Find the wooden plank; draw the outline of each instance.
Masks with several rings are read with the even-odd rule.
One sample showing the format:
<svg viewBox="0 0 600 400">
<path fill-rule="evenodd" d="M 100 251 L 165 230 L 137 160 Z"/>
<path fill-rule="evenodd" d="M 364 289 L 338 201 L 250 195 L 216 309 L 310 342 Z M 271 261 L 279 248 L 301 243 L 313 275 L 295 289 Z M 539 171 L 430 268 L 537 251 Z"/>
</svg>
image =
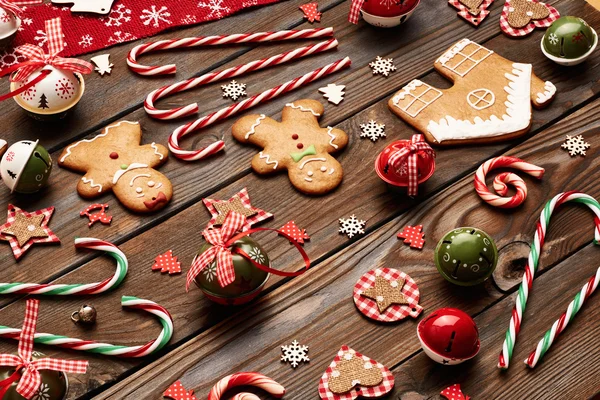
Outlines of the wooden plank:
<svg viewBox="0 0 600 400">
<path fill-rule="evenodd" d="M 173 181 L 175 191 L 173 203 L 160 213 L 149 216 L 136 216 L 123 209 L 109 194 L 99 200 L 109 203 L 114 220 L 112 227 L 96 226 L 90 231 L 78 214 L 88 203 L 70 192 L 64 197 L 62 188 L 71 189 L 81 176 L 58 168 L 51 178 L 51 186 L 42 198 L 28 198 L 18 202 L 24 209 L 33 210 L 54 204 L 58 210 L 51 225 L 64 242 L 64 246 L 34 249 L 19 265 L 23 266 L 16 271 L 9 267 L 0 272 L 0 280 L 46 281 L 75 268 L 87 259 L 70 246 L 70 238 L 83 235 L 96 235 L 118 244 L 159 223 L 232 181 L 249 172 L 249 160 L 257 150 L 251 146 L 240 146 L 227 135 L 227 152 L 213 159 L 193 164 L 194 168 L 190 168 L 183 162 L 173 159 L 160 169 Z M 388 140 L 408 136 L 413 132 L 408 126 L 398 121 L 387 109 L 386 98 L 338 126 L 350 133 L 355 144 L 341 154 L 342 165 L 359 165 L 360 169 L 347 167 L 345 182 L 337 192 L 327 197 L 331 206 L 329 210 L 337 209 L 339 213 L 334 219 L 352 214 L 358 204 L 341 200 L 345 208 L 333 205 L 344 191 L 360 194 L 367 207 L 361 214 L 374 226 L 414 204 L 405 198 L 398 200 L 388 194 L 384 186 L 372 172 L 371 163 L 375 156 L 389 142 L 381 141 L 374 144 L 358 138 L 359 125 L 372 118 L 388 124 Z M 438 154 L 438 172 L 422 189 L 424 194 L 433 192 L 488 157 L 480 152 L 481 147 L 465 148 L 445 149 Z M 564 92 L 550 109 L 537 113 L 533 127 L 534 131 L 594 95 L 592 88 L 593 76 L 587 74 L 562 82 L 558 88 Z M 380 99 L 377 89 L 390 94 L 393 90 L 390 84 L 406 82 L 407 78 L 394 73 L 387 79 L 372 76 L 367 65 L 374 55 L 368 47 L 350 76 L 341 78 L 349 87 L 349 94 L 354 90 L 353 85 L 363 81 L 371 82 L 377 90 L 369 90 L 362 99 L 367 103 Z M 144 119 L 143 111 L 139 110 L 130 115 L 129 119 L 144 121 L 144 142 L 161 142 L 173 128 L 173 124 Z M 535 41 L 526 42 L 519 48 L 506 46 L 511 41 L 503 37 L 496 37 L 488 43 L 490 47 L 517 61 L 527 60 L 526 54 L 536 50 Z M 262 72 L 252 77 L 249 83 L 269 87 L 292 72 L 306 71 L 306 63 L 299 63 L 282 70 Z M 233 188 L 216 196 L 229 196 L 243 186 L 259 187 L 268 182 L 266 188 L 289 187 L 286 176 L 263 178 L 252 175 Z M 302 97 L 320 98 L 315 89 L 323 83 L 317 83 L 301 91 L 260 108 L 260 112 L 275 114 L 285 102 Z M 328 105 L 322 125 L 334 124 L 336 118 L 346 118 L 356 112 L 359 105 L 358 101 L 339 107 Z M 314 232 L 326 236 L 338 229 L 327 220 L 307 216 L 296 220 Z M 560 69 L 546 61 L 536 60 L 535 67 L 540 76 L 554 75 L 559 80 L 570 74 L 570 70 Z M 346 30 L 339 28 L 341 42 L 364 47 L 368 34 L 363 29 L 353 30 L 345 38 Z M 202 141 L 207 135 L 227 133 L 233 121 L 228 121 L 194 138 Z M 290 198 L 299 197 L 302 210 L 320 203 L 320 199 L 307 198 L 290 189 Z M 316 251 L 314 257 L 319 258 L 346 242 L 337 236 L 326 248 Z M 280 51 L 276 46 L 254 50 L 235 62 L 256 58 L 259 51 L 275 54 Z M 41 276 L 38 270 L 29 267 L 49 258 L 56 260 Z M 513 143 L 484 147 L 487 154 L 497 153 L 514 144 Z M 335 27 L 345 27 L 345 14 L 333 17 Z M 418 40 L 423 46 L 430 38 L 419 39 L 408 34 L 405 41 Z M 436 74 L 426 76 L 426 81 L 434 83 L 442 79 Z M 0 203 L 7 203 L 14 198 L 4 191 Z M 397 64 L 406 69 L 413 62 L 407 59 Z M 328 54 L 318 60 L 333 60 L 340 55 Z M 250 193 L 261 204 L 261 199 L 257 193 Z M 423 18 L 432 19 L 435 15 L 425 14 Z M 467 25 L 460 21 L 452 19 L 454 24 Z M 270 205 L 271 210 L 276 211 L 275 205 Z M 432 68 L 423 66 L 423 71 Z"/>
<path fill-rule="evenodd" d="M 80 56 L 80 58 L 87 60 L 96 55 L 110 53 L 112 62 L 115 66 L 111 75 L 102 77 L 95 72 L 85 77 L 86 85 L 86 92 L 77 107 L 66 120 L 54 123 L 41 123 L 30 118 L 11 100 L 2 103 L 3 114 L 6 120 L 3 132 L 3 139 L 11 143 L 18 140 L 39 138 L 41 143 L 49 149 L 56 150 L 75 139 L 88 134 L 140 107 L 147 94 L 160 86 L 219 68 L 226 62 L 250 50 L 250 46 L 235 46 L 202 50 L 182 51 L 176 50 L 143 57 L 142 61 L 161 65 L 175 60 L 178 71 L 176 76 L 157 77 L 152 79 L 144 79 L 130 71 L 126 64 L 127 53 L 136 45 L 147 41 L 205 35 L 214 35 L 285 29 L 290 29 L 304 23 L 303 14 L 298 8 L 304 0 L 291 0 L 275 4 L 246 11 L 225 19 L 163 33 L 153 37 L 117 46 Z M 320 5 L 324 10 L 340 3 L 340 0 L 324 0 Z M 217 103 L 207 98 L 201 103 L 205 107 L 218 107 Z M 8 92 L 8 80 L 3 80 L 0 84 L 1 93 Z"/>
<path fill-rule="evenodd" d="M 510 154 L 546 167 L 549 174 L 542 182 L 530 185 L 529 198 L 519 209 L 508 212 L 482 205 L 472 187 L 472 176 L 468 176 L 400 217 L 393 220 L 302 276 L 282 285 L 256 303 L 245 308 L 235 317 L 201 333 L 157 361 L 101 394 L 96 398 L 153 398 L 176 379 L 181 379 L 185 386 L 203 395 L 221 377 L 236 371 L 258 370 L 274 378 L 290 388 L 289 399 L 304 399 L 307 393 L 314 393 L 317 381 L 339 347 L 346 343 L 387 365 L 396 365 L 419 350 L 419 345 L 414 336 L 415 320 L 385 326 L 369 322 L 356 311 L 351 299 L 351 288 L 364 272 L 379 266 L 402 269 L 416 280 L 422 293 L 421 302 L 427 313 L 443 306 L 460 308 L 474 315 L 482 312 L 502 296 L 490 282 L 478 287 L 462 288 L 448 284 L 438 275 L 433 262 L 433 252 L 437 241 L 446 232 L 458 226 L 482 226 L 496 241 L 502 258 L 504 248 L 515 241 L 531 242 L 539 214 L 547 199 L 562 191 L 579 188 L 596 197 L 600 195 L 600 188 L 592 172 L 600 170 L 600 138 L 593 134 L 600 126 L 599 99 L 578 112 L 512 150 Z M 590 242 L 593 237 L 593 223 L 589 211 L 580 207 L 567 207 L 554 217 L 548 231 L 539 271 L 546 271 Z M 295 339 L 310 344 L 311 367 L 300 368 L 291 375 L 287 365 L 278 364 L 279 346 Z M 427 241 L 422 251 L 411 250 L 396 239 L 395 235 L 404 225 L 424 224 Z M 560 147 L 565 131 L 583 135 L 592 146 L 586 158 L 571 159 Z M 222 309 L 213 305 L 202 308 L 202 301 L 188 303 L 187 295 L 184 308 L 194 308 L 183 312 L 190 316 L 175 315 L 176 321 L 186 320 L 185 330 L 200 318 L 214 318 Z M 575 257 L 569 267 L 590 269 Z M 583 284 L 579 277 L 576 287 L 565 287 L 564 291 L 570 293 Z M 507 323 L 510 314 L 509 307 L 505 307 L 503 323 Z M 176 297 L 177 288 L 173 287 L 170 297 Z M 125 243 L 125 250 L 136 240 Z M 143 240 L 151 232 L 146 232 L 139 239 Z"/>
<path fill-rule="evenodd" d="M 433 399 L 442 389 L 459 382 L 464 392 L 475 399 L 553 398 L 588 399 L 599 393 L 600 365 L 597 361 L 600 351 L 597 340 L 600 328 L 596 322 L 600 317 L 600 302 L 596 296 L 592 296 L 534 370 L 529 370 L 522 362 L 533 351 L 544 333 L 567 307 L 576 293 L 594 273 L 597 266 L 598 248 L 590 244 L 535 280 L 511 364 L 507 371 L 501 372 L 496 366 L 516 296 L 516 292 L 474 318 L 480 330 L 481 352 L 474 360 L 458 367 L 450 368 L 434 364 L 424 353 L 420 352 L 393 370 L 396 380 L 396 386 L 390 397 L 395 398 Z"/>
</svg>

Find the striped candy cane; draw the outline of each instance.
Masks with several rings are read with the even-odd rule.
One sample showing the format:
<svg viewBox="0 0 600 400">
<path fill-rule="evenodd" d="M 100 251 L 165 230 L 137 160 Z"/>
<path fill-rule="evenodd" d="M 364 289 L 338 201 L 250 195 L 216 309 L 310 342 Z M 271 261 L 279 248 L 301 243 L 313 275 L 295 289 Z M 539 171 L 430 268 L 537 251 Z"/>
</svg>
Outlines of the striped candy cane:
<svg viewBox="0 0 600 400">
<path fill-rule="evenodd" d="M 116 345 L 44 333 L 36 333 L 34 339 L 35 343 L 98 354 L 128 358 L 141 357 L 158 352 L 161 349 L 168 343 L 173 333 L 173 323 L 172 318 L 167 310 L 163 307 L 151 301 L 129 296 L 123 296 L 121 302 L 122 306 L 131 309 L 139 309 L 157 316 L 162 326 L 162 330 L 158 337 L 143 345 L 133 346 L 126 346 Z M 17 329 L 4 326 L 0 326 L 0 338 L 8 338 L 18 340 L 22 329 Z"/>
<path fill-rule="evenodd" d="M 276 398 L 280 398 L 284 396 L 285 392 L 285 388 L 275 381 L 259 373 L 253 372 L 242 372 L 230 375 L 220 380 L 211 390 L 208 396 L 208 400 L 221 400 L 223 394 L 234 387 L 245 386 L 253 386 L 264 390 Z M 247 393 L 240 393 L 232 400 L 253 400 L 257 397 Z"/>
<path fill-rule="evenodd" d="M 163 120 L 175 119 L 197 113 L 199 109 L 198 103 L 172 109 L 161 110 L 156 108 L 155 102 L 162 98 L 210 83 L 289 62 L 296 59 L 336 48 L 339 44 L 335 38 L 326 41 L 293 50 L 260 60 L 255 60 L 248 63 L 165 86 L 150 93 L 145 100 L 144 108 L 151 117 Z M 178 128 L 174 131 L 169 140 L 169 148 L 176 157 L 187 161 L 200 160 L 221 151 L 224 147 L 223 138 L 199 150 L 188 151 L 179 147 L 179 140 L 189 133 L 206 127 L 257 105 L 305 85 L 311 82 L 350 66 L 350 58 L 342 59 L 256 95 L 248 99 L 217 111 Z M 162 66 L 145 66 L 137 62 L 138 56 L 157 50 L 215 45 L 268 42 L 296 39 L 308 39 L 333 36 L 333 28 L 295 30 L 189 38 L 176 40 L 165 40 L 136 46 L 129 54 L 128 64 L 134 72 L 147 76 L 171 74 L 177 70 L 174 64 Z"/>
<path fill-rule="evenodd" d="M 547 203 L 542 212 L 539 220 L 523 278 L 522 282 L 519 288 L 515 306 L 513 309 L 509 327 L 506 333 L 502 351 L 499 356 L 498 368 L 507 369 L 513 352 L 517 336 L 519 332 L 529 293 L 532 287 L 533 279 L 538 268 L 539 258 L 544 241 L 547 228 L 552 214 L 557 207 L 566 202 L 573 202 L 585 204 L 595 213 L 595 237 L 594 242 L 600 245 L 600 204 L 592 197 L 586 194 L 574 191 L 570 191 L 557 195 Z M 550 346 L 550 341 L 545 350 Z"/>
<path fill-rule="evenodd" d="M 0 294 L 24 294 L 47 295 L 87 295 L 103 293 L 119 286 L 126 276 L 128 269 L 128 262 L 125 254 L 114 245 L 108 242 L 92 238 L 77 238 L 75 241 L 75 248 L 85 248 L 100 251 L 104 251 L 117 261 L 117 267 L 113 276 L 101 282 L 86 284 L 45 284 L 23 283 L 0 283 Z"/>
<path fill-rule="evenodd" d="M 591 277 L 588 281 L 577 294 L 573 300 L 569 305 L 566 312 L 561 315 L 561 316 L 544 335 L 544 336 L 539 342 L 535 351 L 534 350 L 524 362 L 531 368 L 534 368 L 540 360 L 545 354 L 553 343 L 556 338 L 568 325 L 579 311 L 584 303 L 596 289 L 600 280 L 600 266 L 595 275 Z"/>
<path fill-rule="evenodd" d="M 499 196 L 492 193 L 488 190 L 486 183 L 486 176 L 489 171 L 499 168 L 508 167 L 521 170 L 534 177 L 540 179 L 544 176 L 545 169 L 526 162 L 516 157 L 501 156 L 501 157 L 492 158 L 481 165 L 476 172 L 474 181 L 476 192 L 484 201 L 493 206 L 503 208 L 513 208 L 518 206 L 523 203 L 527 196 L 527 188 L 525 183 L 522 178 L 515 174 L 506 172 L 498 175 L 494 178 L 493 185 L 494 189 Z M 501 197 L 506 195 L 508 191 L 507 184 L 514 186 L 516 190 L 516 194 L 511 197 Z"/>
</svg>

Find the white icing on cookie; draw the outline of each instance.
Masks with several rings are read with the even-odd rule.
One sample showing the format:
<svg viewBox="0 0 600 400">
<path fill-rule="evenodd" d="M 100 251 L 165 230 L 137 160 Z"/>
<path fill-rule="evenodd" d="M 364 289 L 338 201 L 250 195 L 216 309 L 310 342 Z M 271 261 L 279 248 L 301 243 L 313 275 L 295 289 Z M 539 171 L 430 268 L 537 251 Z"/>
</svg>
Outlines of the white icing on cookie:
<svg viewBox="0 0 600 400">
<path fill-rule="evenodd" d="M 120 126 L 121 124 L 125 123 L 134 125 L 138 125 L 140 123 L 136 122 L 122 121 L 117 124 L 106 127 L 103 133 L 91 139 L 85 139 L 75 143 L 67 148 L 66 153 L 60 160 L 60 162 L 64 162 L 65 159 L 70 155 L 71 155 L 71 150 L 75 147 L 79 145 L 81 143 L 90 143 L 101 137 L 107 136 L 109 129 Z"/>
<path fill-rule="evenodd" d="M 88 179 L 84 177 L 83 176 L 82 181 L 86 184 L 88 184 L 89 183 L 92 188 L 97 187 L 98 187 L 98 193 L 100 193 L 101 192 L 103 187 L 102 186 L 101 184 L 96 184 L 92 179 Z"/>
<path fill-rule="evenodd" d="M 132 163 L 125 169 L 118 170 L 115 174 L 112 181 L 113 185 L 116 184 L 123 174 L 132 170 L 141 168 L 145 168 L 149 167 L 145 164 L 136 163 Z"/>
<path fill-rule="evenodd" d="M 306 177 L 305 178 L 304 177 L 305 181 L 311 182 L 314 180 L 312 178 Z"/>
<path fill-rule="evenodd" d="M 133 187 L 134 183 L 135 180 L 140 177 L 145 177 L 149 178 L 152 176 L 149 174 L 138 174 L 133 177 L 130 182 L 130 187 Z"/>
<path fill-rule="evenodd" d="M 251 127 L 250 131 L 247 132 L 244 138 L 247 140 L 249 137 L 251 135 L 256 133 L 255 130 L 260 124 L 262 120 L 266 119 L 266 115 L 262 114 L 260 114 L 256 121 Z"/>
<path fill-rule="evenodd" d="M 270 164 L 274 164 L 273 169 L 276 169 L 278 166 L 278 161 L 276 160 L 271 160 L 269 155 L 262 152 L 259 152 L 259 158 L 261 159 L 265 159 L 265 163 L 268 165 Z"/>
<path fill-rule="evenodd" d="M 470 106 L 476 110 L 482 110 L 492 106 L 495 102 L 495 96 L 493 92 L 488 89 L 483 88 L 479 88 L 472 91 L 467 94 L 467 101 Z"/>
<path fill-rule="evenodd" d="M 163 160 L 164 156 L 159 151 L 158 153 L 158 148 L 155 142 L 152 142 L 151 145 L 152 149 L 153 148 L 155 156 L 156 155 L 158 155 L 160 160 Z"/>
<path fill-rule="evenodd" d="M 338 149 L 339 147 L 339 146 L 333 143 L 336 138 L 336 137 L 332 132 L 333 128 L 329 126 L 327 128 L 327 133 L 330 137 L 329 145 L 331 145 L 334 149 Z"/>
<path fill-rule="evenodd" d="M 550 81 L 546 81 L 544 86 L 544 90 L 546 90 L 542 93 L 537 93 L 536 98 L 536 102 L 540 105 L 541 105 L 546 103 L 553 98 L 556 92 L 556 88 L 554 84 Z"/>
<path fill-rule="evenodd" d="M 286 104 L 286 107 L 290 107 L 294 109 L 298 109 L 302 111 L 303 112 L 308 112 L 312 113 L 315 117 L 320 117 L 320 114 L 309 108 L 306 108 L 302 106 L 293 104 L 294 103 L 290 103 Z"/>
<path fill-rule="evenodd" d="M 530 123 L 531 115 L 530 95 L 532 68 L 531 64 L 513 63 L 512 74 L 506 73 L 505 77 L 509 80 L 508 84 L 504 89 L 508 94 L 505 114 L 499 118 L 493 114 L 487 121 L 479 117 L 475 117 L 473 122 L 466 120 L 457 120 L 448 115 L 438 121 L 429 121 L 427 128 L 428 132 L 439 142 L 446 140 L 472 139 L 492 137 L 527 129 Z"/>
<path fill-rule="evenodd" d="M 300 164 L 299 169 L 303 169 L 306 163 L 313 161 L 326 161 L 326 159 L 324 158 L 310 158 L 305 160 Z"/>
<path fill-rule="evenodd" d="M 436 61 L 440 63 L 446 68 L 462 77 L 463 77 L 494 52 L 468 39 L 463 39 L 439 57 Z M 463 71 L 459 71 L 459 67 L 468 60 L 469 62 L 469 67 Z M 462 51 L 469 45 L 475 46 L 475 50 L 469 50 L 467 53 Z M 457 57 L 455 61 L 451 66 L 446 65 L 449 61 L 455 59 L 453 58 Z"/>
<path fill-rule="evenodd" d="M 393 97 L 392 101 L 395 106 L 414 118 L 424 109 L 440 97 L 442 96 L 442 92 L 419 80 L 415 79 L 408 84 Z M 407 97 L 408 97 L 412 100 L 403 107 L 399 107 L 399 102 Z M 433 91 L 435 95 L 426 101 L 422 99 L 424 95 Z M 422 86 L 426 87 L 422 92 L 417 95 L 411 93 Z M 420 107 L 412 111 L 408 111 L 417 100 Z"/>
<path fill-rule="evenodd" d="M 330 175 L 334 173 L 335 171 L 334 167 L 333 169 L 332 167 L 328 173 L 328 175 Z"/>
</svg>

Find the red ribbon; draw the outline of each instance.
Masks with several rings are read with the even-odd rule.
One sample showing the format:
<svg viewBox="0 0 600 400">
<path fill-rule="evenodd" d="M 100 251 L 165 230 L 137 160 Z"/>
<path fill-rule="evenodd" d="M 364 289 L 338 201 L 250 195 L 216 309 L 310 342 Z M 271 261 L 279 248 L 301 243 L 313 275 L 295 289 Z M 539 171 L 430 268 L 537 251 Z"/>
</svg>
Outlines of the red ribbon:
<svg viewBox="0 0 600 400">
<path fill-rule="evenodd" d="M 212 246 L 194 259 L 191 267 L 187 275 L 186 284 L 186 290 L 189 290 L 189 286 L 200 272 L 216 259 L 218 264 L 216 269 L 218 282 L 222 288 L 232 283 L 235 279 L 235 272 L 233 264 L 233 253 L 238 254 L 250 261 L 254 266 L 266 272 L 281 276 L 296 276 L 301 274 L 310 268 L 310 260 L 302 247 L 290 236 L 280 230 L 268 228 L 255 228 L 236 234 L 244 225 L 246 221 L 245 216 L 231 210 L 227 215 L 220 229 L 204 229 L 203 236 Z M 302 270 L 295 272 L 288 272 L 277 270 L 261 264 L 252 259 L 248 254 L 238 247 L 232 249 L 232 245 L 238 240 L 251 234 L 260 231 L 271 231 L 276 232 L 288 239 L 298 249 L 304 260 L 305 266 Z"/>
<path fill-rule="evenodd" d="M 406 159 L 408 166 L 408 192 L 409 196 L 416 196 L 418 192 L 418 169 L 417 164 L 419 152 L 426 152 L 431 154 L 435 158 L 435 153 L 431 147 L 424 141 L 423 135 L 419 134 L 412 135 L 412 144 L 399 150 L 390 156 L 388 163 L 395 168 L 399 168 Z"/>
<path fill-rule="evenodd" d="M 83 74 L 90 74 L 93 70 L 93 66 L 89 62 L 74 58 L 65 58 L 57 56 L 65 46 L 60 18 L 55 18 L 45 22 L 47 41 L 48 53 L 44 52 L 42 47 L 30 44 L 26 44 L 17 48 L 16 51 L 28 58 L 28 60 L 15 65 L 0 72 L 0 77 L 16 72 L 11 77 L 11 82 L 23 82 L 28 78 L 36 71 L 45 66 L 52 66 L 58 69 L 71 71 Z M 0 97 L 0 101 L 7 99 L 25 91 L 39 82 L 51 72 L 47 70 L 43 70 L 35 79 L 24 85 L 20 88 L 4 96 Z"/>
<path fill-rule="evenodd" d="M 17 393 L 26 399 L 31 399 L 39 389 L 41 382 L 41 378 L 39 370 L 49 370 L 73 373 L 85 373 L 88 365 L 87 361 L 62 360 L 58 359 L 44 358 L 36 360 L 32 360 L 32 356 L 39 305 L 39 300 L 29 299 L 26 304 L 26 310 L 23 328 L 20 335 L 18 350 L 18 355 L 6 354 L 0 354 L 0 365 L 5 366 L 15 367 L 15 372 L 8 378 L 0 382 L 0 394 L 4 394 L 13 382 L 20 379 L 16 389 Z"/>
<path fill-rule="evenodd" d="M 0 0 L 0 8 L 12 12 L 16 16 L 20 18 L 24 10 L 18 6 L 27 5 L 39 4 L 43 3 L 43 0 L 32 0 L 16 1 Z"/>
</svg>

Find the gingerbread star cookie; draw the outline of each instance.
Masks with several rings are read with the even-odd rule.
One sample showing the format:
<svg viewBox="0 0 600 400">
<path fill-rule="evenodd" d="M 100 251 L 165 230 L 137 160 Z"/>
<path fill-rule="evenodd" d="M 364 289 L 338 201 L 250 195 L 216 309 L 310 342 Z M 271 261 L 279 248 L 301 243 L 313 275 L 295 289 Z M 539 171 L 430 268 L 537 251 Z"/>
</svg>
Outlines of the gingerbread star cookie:
<svg viewBox="0 0 600 400">
<path fill-rule="evenodd" d="M 329 154 L 343 149 L 348 144 L 348 137 L 345 132 L 331 127 L 321 128 L 317 119 L 323 114 L 324 108 L 320 102 L 313 100 L 299 100 L 285 105 L 282 114 L 282 121 L 278 122 L 263 115 L 248 115 L 238 120 L 232 127 L 233 136 L 242 143 L 251 143 L 264 149 L 253 158 L 251 165 L 254 171 L 260 174 L 268 174 L 287 169 L 290 181 L 295 188 L 306 194 L 317 195 L 325 194 L 336 188 L 342 181 L 343 173 L 341 164 Z"/>
<path fill-rule="evenodd" d="M 380 312 L 384 312 L 391 304 L 408 304 L 408 302 L 402 293 L 402 288 L 404 285 L 404 280 L 397 280 L 389 281 L 378 275 L 375 280 L 374 286 L 362 292 L 362 296 L 370 298 L 376 301 Z"/>
<path fill-rule="evenodd" d="M 51 217 L 54 211 L 54 207 L 50 207 L 30 213 L 22 210 L 15 206 L 9 204 L 8 211 L 7 222 L 0 227 L 0 239 L 9 242 L 14 255 L 17 260 L 21 258 L 29 249 L 33 244 L 58 243 L 61 241 L 48 226 Z"/>
<path fill-rule="evenodd" d="M 252 225 L 257 224 L 273 216 L 273 214 L 252 206 L 247 189 L 245 187 L 228 200 L 217 200 L 209 198 L 204 198 L 202 201 L 212 216 L 208 224 L 207 228 L 211 228 L 215 225 L 221 225 L 229 212 L 234 211 L 246 216 L 246 222 L 241 231 L 245 231 L 250 229 Z"/>
<path fill-rule="evenodd" d="M 85 198 L 92 198 L 97 197 L 106 192 L 112 191 L 122 204 L 132 211 L 143 213 L 153 212 L 162 209 L 172 199 L 172 186 L 167 177 L 154 169 L 167 161 L 168 151 L 164 146 L 154 143 L 146 145 L 140 145 L 142 134 L 141 128 L 138 122 L 122 121 L 105 128 L 102 134 L 90 139 L 85 139 L 70 145 L 63 151 L 59 159 L 59 165 L 85 174 L 78 184 L 77 189 L 79 194 Z"/>
<path fill-rule="evenodd" d="M 435 70 L 455 84 L 449 89 L 440 90 L 419 80 L 414 80 L 395 94 L 387 104 L 392 112 L 424 134 L 428 142 L 437 145 L 475 144 L 497 142 L 513 139 L 526 133 L 530 129 L 532 118 L 532 105 L 536 108 L 547 107 L 556 94 L 556 88 L 551 82 L 542 80 L 533 73 L 532 65 L 513 62 L 468 39 L 463 39 L 454 45 L 439 57 L 434 64 Z"/>
</svg>

